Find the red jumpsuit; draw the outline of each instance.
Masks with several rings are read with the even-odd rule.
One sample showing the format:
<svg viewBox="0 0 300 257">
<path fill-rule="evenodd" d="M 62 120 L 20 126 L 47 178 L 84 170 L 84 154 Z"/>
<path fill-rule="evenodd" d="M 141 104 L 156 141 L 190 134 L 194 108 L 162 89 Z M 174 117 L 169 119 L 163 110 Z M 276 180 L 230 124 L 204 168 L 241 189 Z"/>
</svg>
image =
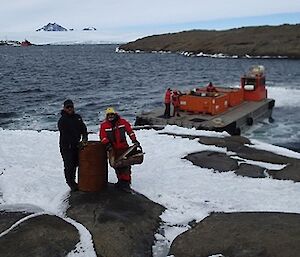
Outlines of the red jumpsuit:
<svg viewBox="0 0 300 257">
<path fill-rule="evenodd" d="M 168 88 L 165 94 L 165 99 L 164 101 L 165 105 L 165 109 L 164 116 L 165 118 L 169 118 L 170 116 L 170 110 L 171 98 L 171 94 L 172 92 L 170 88 Z"/>
<path fill-rule="evenodd" d="M 103 123 L 101 123 L 99 136 L 102 143 L 105 144 L 111 144 L 113 149 L 115 152 L 116 158 L 121 155 L 124 151 L 128 149 L 129 146 L 126 140 L 126 132 L 130 138 L 133 142 L 136 141 L 136 137 L 130 125 L 127 121 L 116 114 L 117 115 L 116 120 L 112 122 L 106 119 Z M 115 170 L 119 182 L 124 181 L 131 184 L 131 166 L 116 168 Z"/>
<path fill-rule="evenodd" d="M 214 85 L 210 82 L 206 88 L 206 91 L 209 92 L 217 92 L 217 90 Z"/>
<path fill-rule="evenodd" d="M 174 91 L 172 95 L 172 103 L 174 108 L 173 111 L 173 116 L 178 115 L 176 116 L 180 116 L 179 111 L 180 104 L 179 95 L 177 91 Z"/>
</svg>

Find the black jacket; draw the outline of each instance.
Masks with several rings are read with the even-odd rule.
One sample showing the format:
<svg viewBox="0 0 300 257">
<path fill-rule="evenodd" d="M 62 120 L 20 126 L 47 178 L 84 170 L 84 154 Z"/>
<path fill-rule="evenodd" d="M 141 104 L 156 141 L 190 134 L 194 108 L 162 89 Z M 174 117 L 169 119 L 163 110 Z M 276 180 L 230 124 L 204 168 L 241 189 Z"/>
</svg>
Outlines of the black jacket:
<svg viewBox="0 0 300 257">
<path fill-rule="evenodd" d="M 59 139 L 60 148 L 64 150 L 65 149 L 75 149 L 78 147 L 78 143 L 79 143 L 82 137 L 83 140 L 87 140 L 88 138 L 87 128 L 82 119 L 80 115 L 75 113 L 71 115 L 68 114 L 62 110 L 61 113 L 61 117 L 58 122 L 58 128 L 60 132 L 60 141 Z"/>
</svg>

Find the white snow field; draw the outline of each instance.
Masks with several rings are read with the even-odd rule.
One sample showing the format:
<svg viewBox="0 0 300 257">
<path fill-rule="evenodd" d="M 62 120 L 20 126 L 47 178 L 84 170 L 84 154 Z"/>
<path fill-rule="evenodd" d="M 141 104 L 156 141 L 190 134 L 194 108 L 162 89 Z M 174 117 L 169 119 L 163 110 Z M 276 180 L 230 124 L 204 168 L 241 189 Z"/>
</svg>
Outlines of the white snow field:
<svg viewBox="0 0 300 257">
<path fill-rule="evenodd" d="M 144 36 L 143 34 L 128 32 L 120 31 L 114 34 L 109 31 L 98 30 L 100 31 L 60 31 L 56 32 L 50 31 L 51 32 L 43 31 L 35 32 L 37 31 L 12 32 L 0 32 L 0 40 L 15 40 L 22 41 L 25 39 L 29 40 L 32 44 L 51 44 L 58 45 L 81 44 L 104 44 L 115 43 L 126 42 L 134 40 L 139 37 Z"/>
<path fill-rule="evenodd" d="M 247 211 L 273 211 L 295 213 L 300 213 L 300 184 L 289 181 L 274 180 L 270 178 L 259 179 L 236 176 L 233 172 L 218 173 L 211 170 L 195 166 L 190 162 L 182 158 L 190 153 L 206 150 L 216 151 L 225 153 L 236 158 L 234 152 L 227 152 L 225 148 L 200 144 L 197 140 L 190 140 L 175 136 L 161 135 L 160 132 L 164 132 L 224 137 L 227 133 L 220 133 L 181 128 L 174 126 L 167 126 L 163 131 L 147 130 L 140 130 L 136 133 L 145 153 L 145 159 L 142 165 L 133 166 L 132 187 L 153 201 L 165 206 L 166 210 L 161 216 L 163 223 L 160 233 L 156 234 L 157 241 L 153 248 L 154 256 L 167 256 L 168 248 L 175 237 L 189 228 L 188 223 L 193 220 L 200 221 L 214 211 L 232 212 Z M 55 214 L 76 226 L 81 236 L 81 241 L 77 247 L 78 251 L 72 251 L 68 256 L 96 256 L 92 246 L 90 233 L 80 224 L 65 216 L 68 203 L 69 190 L 64 180 L 62 159 L 59 152 L 58 143 L 59 133 L 47 131 L 4 130 L 0 128 L 0 209 L 13 210 L 12 205 L 25 206 L 35 205 L 41 209 L 32 209 L 33 212 Z M 281 154 L 300 159 L 300 154 L 289 150 L 257 141 L 254 141 L 254 147 L 261 148 Z M 278 170 L 285 166 L 259 162 L 254 164 L 264 167 L 271 167 Z M 116 179 L 113 169 L 109 168 L 109 181 L 115 183 Z M 91 134 L 88 138 L 92 140 L 98 139 L 98 134 Z M 244 159 L 237 159 L 239 161 L 252 163 L 254 162 Z"/>
</svg>

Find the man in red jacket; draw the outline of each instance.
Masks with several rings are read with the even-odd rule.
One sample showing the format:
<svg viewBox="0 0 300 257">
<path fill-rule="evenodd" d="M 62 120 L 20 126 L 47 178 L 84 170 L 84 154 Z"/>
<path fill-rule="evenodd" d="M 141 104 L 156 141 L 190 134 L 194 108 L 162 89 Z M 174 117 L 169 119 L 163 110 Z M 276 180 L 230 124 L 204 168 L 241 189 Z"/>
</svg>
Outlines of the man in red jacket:
<svg viewBox="0 0 300 257">
<path fill-rule="evenodd" d="M 108 107 L 106 111 L 106 117 L 105 122 L 101 123 L 99 136 L 102 143 L 105 144 L 108 151 L 113 150 L 115 154 L 115 158 L 117 158 L 127 150 L 129 146 L 126 140 L 126 134 L 129 136 L 133 143 L 139 145 L 139 143 L 136 138 L 135 134 L 132 129 L 130 124 L 124 119 L 119 116 L 112 107 Z M 117 187 L 126 191 L 130 190 L 131 178 L 131 166 L 125 166 L 127 167 L 114 168 L 118 179 Z"/>
<path fill-rule="evenodd" d="M 170 110 L 171 98 L 171 94 L 172 92 L 170 88 L 168 88 L 165 94 L 165 98 L 164 102 L 165 104 L 165 108 L 164 117 L 166 118 L 170 118 Z"/>
<path fill-rule="evenodd" d="M 180 116 L 179 111 L 180 103 L 179 96 L 179 92 L 176 90 L 174 90 L 172 94 L 172 98 L 173 110 L 173 118 L 176 114 L 176 116 Z"/>
<path fill-rule="evenodd" d="M 216 87 L 211 83 L 213 82 L 209 82 L 209 83 L 206 88 L 206 91 L 209 92 L 217 92 L 217 91 Z"/>
</svg>

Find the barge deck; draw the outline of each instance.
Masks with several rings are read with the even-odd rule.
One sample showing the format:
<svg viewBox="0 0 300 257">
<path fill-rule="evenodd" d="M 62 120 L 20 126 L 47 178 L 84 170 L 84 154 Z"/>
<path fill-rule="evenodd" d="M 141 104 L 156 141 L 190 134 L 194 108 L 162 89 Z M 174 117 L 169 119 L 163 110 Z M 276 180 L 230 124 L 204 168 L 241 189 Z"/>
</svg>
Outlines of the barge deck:
<svg viewBox="0 0 300 257">
<path fill-rule="evenodd" d="M 166 118 L 163 116 L 164 112 L 164 108 L 157 108 L 152 111 L 139 114 L 136 118 L 135 126 L 143 126 L 145 125 L 154 126 L 177 125 L 183 127 L 192 128 L 215 131 L 225 131 L 232 135 L 240 135 L 242 131 L 246 131 L 248 129 L 255 123 L 267 118 L 272 122 L 272 110 L 275 104 L 275 100 L 271 99 L 262 99 L 264 100 L 253 102 L 255 101 L 245 101 L 239 105 L 230 108 L 225 112 L 217 115 L 213 115 L 183 111 L 179 112 L 180 116 Z"/>
</svg>

